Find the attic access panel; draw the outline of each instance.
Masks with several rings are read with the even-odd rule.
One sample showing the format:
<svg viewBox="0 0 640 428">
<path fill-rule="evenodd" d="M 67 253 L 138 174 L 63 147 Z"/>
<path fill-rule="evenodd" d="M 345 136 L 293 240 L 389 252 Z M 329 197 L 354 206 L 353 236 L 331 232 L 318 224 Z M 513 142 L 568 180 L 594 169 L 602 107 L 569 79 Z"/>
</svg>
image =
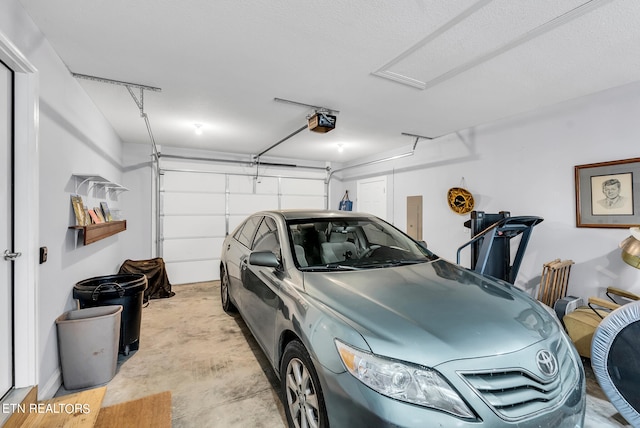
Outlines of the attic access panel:
<svg viewBox="0 0 640 428">
<path fill-rule="evenodd" d="M 429 88 L 485 63 L 509 51 L 522 47 L 530 41 L 574 20 L 606 3 L 602 1 L 573 0 L 560 2 L 554 1 L 534 2 L 514 2 L 510 0 L 480 0 L 467 7 L 468 2 L 452 2 L 450 8 L 451 13 L 436 29 L 373 73 L 378 76 L 421 89 Z"/>
</svg>

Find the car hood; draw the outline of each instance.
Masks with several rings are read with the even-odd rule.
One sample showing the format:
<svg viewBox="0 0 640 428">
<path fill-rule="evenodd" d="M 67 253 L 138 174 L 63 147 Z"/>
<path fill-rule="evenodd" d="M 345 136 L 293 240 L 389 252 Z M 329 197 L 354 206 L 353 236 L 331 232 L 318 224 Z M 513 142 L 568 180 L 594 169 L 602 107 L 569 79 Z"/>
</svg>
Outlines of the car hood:
<svg viewBox="0 0 640 428">
<path fill-rule="evenodd" d="M 375 354 L 382 355 L 433 367 L 441 363 L 457 359 L 480 357 L 515 352 L 558 333 L 558 324 L 545 310 L 526 294 L 507 283 L 481 276 L 442 259 L 431 262 L 405 266 L 350 271 L 306 272 L 304 276 L 305 290 L 310 297 L 317 300 L 359 332 Z"/>
</svg>

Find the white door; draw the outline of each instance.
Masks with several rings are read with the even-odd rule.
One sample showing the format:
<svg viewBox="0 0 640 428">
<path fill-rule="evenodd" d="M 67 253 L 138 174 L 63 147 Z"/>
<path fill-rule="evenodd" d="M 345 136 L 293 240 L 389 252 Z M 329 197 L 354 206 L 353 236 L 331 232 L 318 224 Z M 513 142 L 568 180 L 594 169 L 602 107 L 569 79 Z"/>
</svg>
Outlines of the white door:
<svg viewBox="0 0 640 428">
<path fill-rule="evenodd" d="M 13 102 L 12 89 L 13 73 L 0 61 L 0 253 L 13 250 L 12 237 L 12 205 L 11 201 L 12 165 L 12 128 Z M 0 254 L 0 399 L 13 387 L 13 342 L 12 338 L 13 332 L 12 322 L 13 318 L 12 309 L 12 262 Z"/>
<path fill-rule="evenodd" d="M 357 180 L 357 190 L 356 211 L 366 213 L 372 214 L 382 219 L 387 220 L 387 177 L 385 176 L 361 180 Z"/>
</svg>

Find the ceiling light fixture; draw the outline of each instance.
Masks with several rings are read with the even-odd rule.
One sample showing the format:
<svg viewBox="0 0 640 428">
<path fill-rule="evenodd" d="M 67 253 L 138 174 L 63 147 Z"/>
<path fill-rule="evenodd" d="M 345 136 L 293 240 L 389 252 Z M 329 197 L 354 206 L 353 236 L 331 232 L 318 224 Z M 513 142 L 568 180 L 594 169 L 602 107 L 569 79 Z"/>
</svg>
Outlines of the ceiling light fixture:
<svg viewBox="0 0 640 428">
<path fill-rule="evenodd" d="M 196 135 L 202 135 L 203 131 L 202 128 L 202 124 L 198 123 L 196 123 L 194 124 L 195 128 L 195 131 L 194 131 Z"/>
</svg>

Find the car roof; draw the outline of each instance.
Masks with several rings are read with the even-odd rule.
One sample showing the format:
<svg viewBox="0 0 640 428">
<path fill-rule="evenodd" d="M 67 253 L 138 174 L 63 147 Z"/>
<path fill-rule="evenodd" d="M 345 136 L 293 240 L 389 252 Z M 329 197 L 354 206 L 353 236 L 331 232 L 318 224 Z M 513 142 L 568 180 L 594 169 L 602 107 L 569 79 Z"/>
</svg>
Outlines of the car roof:
<svg viewBox="0 0 640 428">
<path fill-rule="evenodd" d="M 371 214 L 354 212 L 331 210 L 314 210 L 292 209 L 288 209 L 286 210 L 276 210 L 264 211 L 255 214 L 266 214 L 268 213 L 281 216 L 286 220 L 297 220 L 310 218 L 317 219 L 326 219 L 350 217 L 358 218 L 367 217 L 373 217 Z"/>
</svg>

